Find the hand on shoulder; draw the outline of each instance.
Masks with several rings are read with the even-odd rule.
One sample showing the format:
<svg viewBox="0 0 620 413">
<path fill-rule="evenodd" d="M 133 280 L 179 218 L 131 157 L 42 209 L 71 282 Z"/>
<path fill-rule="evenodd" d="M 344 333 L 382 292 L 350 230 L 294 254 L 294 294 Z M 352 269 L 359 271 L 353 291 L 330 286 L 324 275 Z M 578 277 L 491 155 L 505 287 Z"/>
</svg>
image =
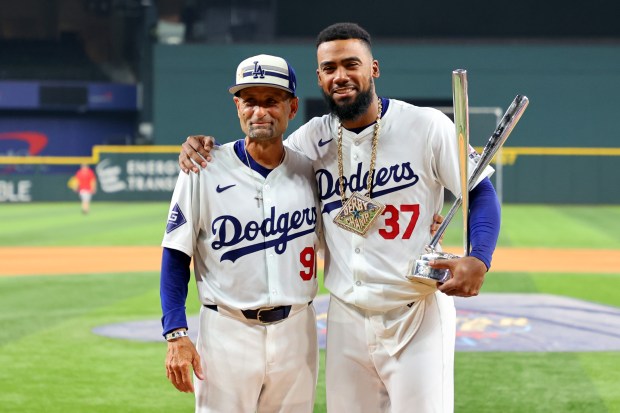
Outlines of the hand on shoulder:
<svg viewBox="0 0 620 413">
<path fill-rule="evenodd" d="M 184 173 L 188 174 L 190 170 L 195 173 L 199 173 L 199 169 L 192 161 L 194 161 L 203 168 L 207 168 L 207 162 L 210 162 L 212 159 L 210 155 L 211 150 L 215 144 L 215 137 L 204 135 L 190 135 L 182 145 L 178 160 L 179 166 Z"/>
</svg>

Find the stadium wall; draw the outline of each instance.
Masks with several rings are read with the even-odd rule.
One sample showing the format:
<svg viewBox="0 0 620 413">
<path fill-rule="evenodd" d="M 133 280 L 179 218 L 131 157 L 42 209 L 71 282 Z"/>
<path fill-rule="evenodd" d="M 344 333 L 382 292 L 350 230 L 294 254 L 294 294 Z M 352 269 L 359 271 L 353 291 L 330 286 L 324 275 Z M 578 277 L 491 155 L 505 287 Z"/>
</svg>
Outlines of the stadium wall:
<svg viewBox="0 0 620 413">
<path fill-rule="evenodd" d="M 620 191 L 614 190 L 620 152 L 614 120 L 620 109 L 620 48 L 619 44 L 417 44 L 375 44 L 373 50 L 380 64 L 381 76 L 376 82 L 379 95 L 411 101 L 451 103 L 451 71 L 456 68 L 468 69 L 470 106 L 506 108 L 518 93 L 529 97 L 530 105 L 506 144 L 502 171 L 503 201 L 517 203 L 620 203 Z M 262 45 L 210 45 L 156 46 L 154 57 L 154 99 L 155 141 L 159 144 L 178 145 L 189 134 L 206 133 L 216 136 L 220 143 L 241 138 L 239 125 L 228 88 L 233 81 L 234 72 L 239 61 L 254 54 L 267 53 L 285 56 L 296 69 L 301 112 L 290 125 L 291 131 L 305 122 L 309 112 L 307 102 L 322 98 L 317 84 L 315 50 L 313 44 Z M 471 142 L 482 146 L 494 129 L 490 126 L 487 132 L 472 131 Z"/>
<path fill-rule="evenodd" d="M 86 157 L 0 157 L 0 203 L 48 201 L 74 201 L 78 199 L 76 194 L 68 186 L 69 179 L 78 169 L 81 163 L 92 164 L 97 176 L 97 192 L 94 201 L 169 201 L 179 173 L 177 162 L 178 154 L 178 147 L 154 146 L 94 146 L 92 156 Z"/>
</svg>

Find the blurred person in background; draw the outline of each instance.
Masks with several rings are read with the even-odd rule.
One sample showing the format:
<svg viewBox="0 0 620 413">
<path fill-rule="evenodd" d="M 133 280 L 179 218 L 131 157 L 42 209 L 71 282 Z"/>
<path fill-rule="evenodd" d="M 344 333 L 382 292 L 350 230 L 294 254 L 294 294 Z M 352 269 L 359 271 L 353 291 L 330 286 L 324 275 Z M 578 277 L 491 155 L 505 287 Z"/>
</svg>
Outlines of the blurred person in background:
<svg viewBox="0 0 620 413">
<path fill-rule="evenodd" d="M 90 204 L 92 197 L 96 192 L 97 188 L 97 180 L 94 171 L 86 164 L 82 164 L 80 168 L 71 179 L 69 185 L 74 191 L 78 193 L 81 201 L 82 214 L 88 214 L 90 209 Z"/>
</svg>

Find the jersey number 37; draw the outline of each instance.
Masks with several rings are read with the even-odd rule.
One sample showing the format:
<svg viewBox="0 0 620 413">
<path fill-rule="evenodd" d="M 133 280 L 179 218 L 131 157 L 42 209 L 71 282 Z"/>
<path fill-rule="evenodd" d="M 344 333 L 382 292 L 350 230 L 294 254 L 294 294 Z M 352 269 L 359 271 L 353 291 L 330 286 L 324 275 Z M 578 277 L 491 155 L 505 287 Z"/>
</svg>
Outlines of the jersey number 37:
<svg viewBox="0 0 620 413">
<path fill-rule="evenodd" d="M 404 204 L 397 207 L 388 203 L 382 215 L 384 218 L 384 227 L 379 230 L 379 234 L 385 239 L 395 239 L 401 232 L 401 227 L 399 223 L 400 214 L 402 214 L 406 217 L 411 216 L 402 234 L 402 239 L 410 239 L 419 217 L 419 204 Z"/>
</svg>

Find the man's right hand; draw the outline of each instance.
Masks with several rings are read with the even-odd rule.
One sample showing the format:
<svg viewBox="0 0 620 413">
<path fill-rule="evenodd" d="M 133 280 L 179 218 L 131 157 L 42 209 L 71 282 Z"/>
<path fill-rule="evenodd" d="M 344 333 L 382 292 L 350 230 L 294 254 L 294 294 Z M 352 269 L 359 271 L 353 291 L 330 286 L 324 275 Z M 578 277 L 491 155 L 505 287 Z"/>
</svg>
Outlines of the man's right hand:
<svg viewBox="0 0 620 413">
<path fill-rule="evenodd" d="M 192 341 L 187 337 L 181 337 L 168 342 L 168 349 L 166 359 L 166 370 L 167 376 L 171 383 L 181 392 L 194 392 L 192 376 L 192 369 L 198 379 L 204 380 L 204 374 L 202 370 L 201 361 L 200 357 Z"/>
<path fill-rule="evenodd" d="M 190 170 L 195 173 L 199 173 L 199 169 L 195 164 L 191 162 L 192 159 L 203 168 L 206 168 L 207 162 L 211 161 L 210 152 L 215 143 L 215 139 L 211 136 L 199 135 L 190 135 L 182 145 L 181 151 L 179 155 L 179 165 L 182 171 L 187 174 Z"/>
</svg>

